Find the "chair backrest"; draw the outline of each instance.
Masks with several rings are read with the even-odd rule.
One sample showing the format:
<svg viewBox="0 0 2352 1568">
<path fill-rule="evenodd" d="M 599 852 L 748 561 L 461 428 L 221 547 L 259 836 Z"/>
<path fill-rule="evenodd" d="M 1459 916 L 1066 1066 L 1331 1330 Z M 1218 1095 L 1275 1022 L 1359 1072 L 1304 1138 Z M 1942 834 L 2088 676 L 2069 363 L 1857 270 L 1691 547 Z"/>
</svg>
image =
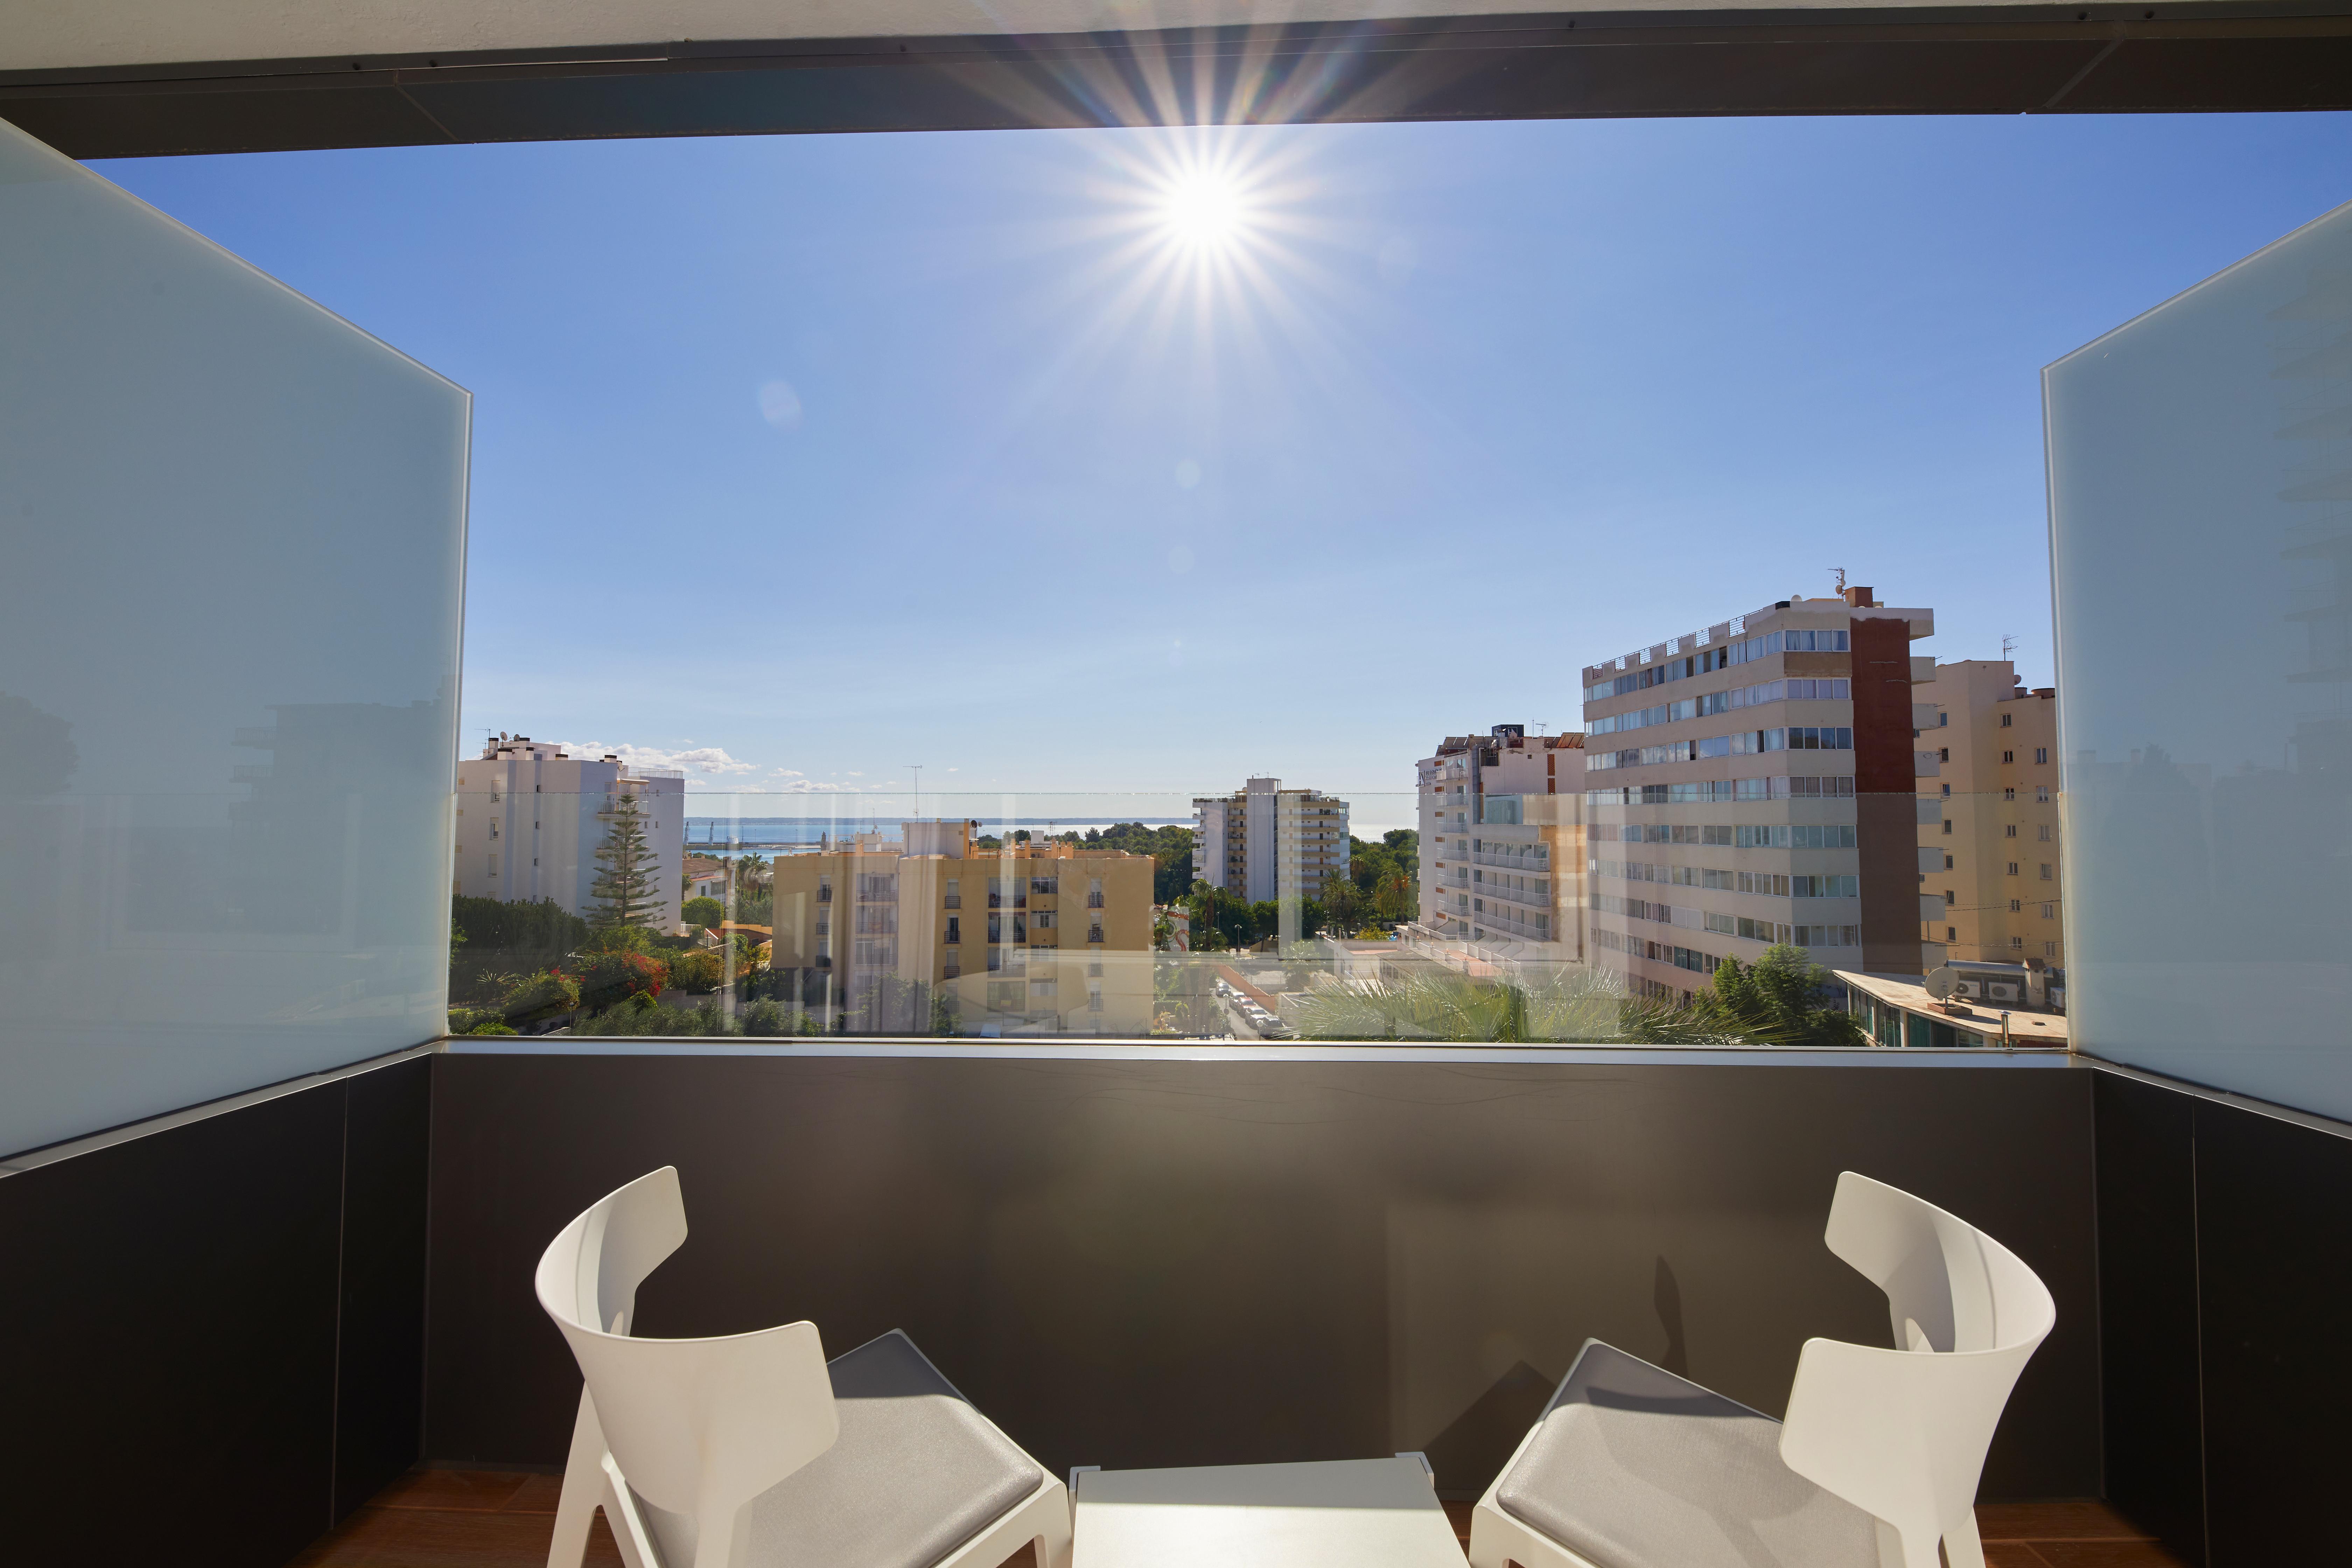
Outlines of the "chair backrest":
<svg viewBox="0 0 2352 1568">
<path fill-rule="evenodd" d="M 1886 1292 L 1895 1349 L 1881 1349 L 1816 1338 L 1803 1346 L 1780 1445 L 1790 1468 L 1900 1530 L 1910 1559 L 1934 1563 L 1934 1542 L 1966 1525 L 1990 1441 L 2015 1380 L 2055 1321 L 2054 1302 L 2038 1276 L 1997 1240 L 1944 1211 L 1897 1189 L 1850 1172 L 1841 1174 L 1825 1237 L 1829 1248 Z"/>
<path fill-rule="evenodd" d="M 799 1322 L 740 1335 L 694 1340 L 647 1340 L 628 1334 L 637 1286 L 686 1237 L 678 1174 L 666 1166 L 609 1194 L 572 1221 L 543 1252 L 535 1279 L 541 1305 L 563 1333 L 581 1368 L 607 1449 L 632 1489 L 671 1518 L 655 1523 L 670 1568 L 723 1568 L 740 1548 L 745 1504 L 833 1445 L 839 1423 L 819 1333 L 813 1323 Z"/>
<path fill-rule="evenodd" d="M 637 1286 L 683 1243 L 688 1234 L 676 1167 L 665 1166 L 633 1181 L 604 1198 L 569 1224 L 548 1247 L 538 1268 L 537 1285 L 543 1306 L 559 1319 L 623 1336 L 630 1331 Z"/>
</svg>

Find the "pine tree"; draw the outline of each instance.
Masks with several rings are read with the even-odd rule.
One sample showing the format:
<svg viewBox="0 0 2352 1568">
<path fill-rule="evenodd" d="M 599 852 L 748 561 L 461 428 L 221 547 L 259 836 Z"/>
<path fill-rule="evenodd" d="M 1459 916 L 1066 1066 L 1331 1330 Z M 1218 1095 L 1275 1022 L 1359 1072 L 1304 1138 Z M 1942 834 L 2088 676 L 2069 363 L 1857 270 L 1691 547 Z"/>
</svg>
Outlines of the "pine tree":
<svg viewBox="0 0 2352 1568">
<path fill-rule="evenodd" d="M 601 868 L 592 884 L 591 894 L 597 906 L 590 915 L 590 926 L 598 929 L 634 926 L 653 930 L 663 905 L 658 888 L 658 863 L 644 831 L 644 820 L 635 794 L 624 792 L 616 795 L 610 814 L 612 824 L 603 845 L 593 854 Z"/>
</svg>

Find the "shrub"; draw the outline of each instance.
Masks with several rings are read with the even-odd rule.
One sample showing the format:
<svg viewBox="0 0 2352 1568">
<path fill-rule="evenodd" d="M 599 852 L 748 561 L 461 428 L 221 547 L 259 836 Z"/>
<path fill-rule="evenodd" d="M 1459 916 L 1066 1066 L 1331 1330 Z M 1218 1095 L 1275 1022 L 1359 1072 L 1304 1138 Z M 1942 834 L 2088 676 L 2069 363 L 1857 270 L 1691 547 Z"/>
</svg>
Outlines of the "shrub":
<svg viewBox="0 0 2352 1568">
<path fill-rule="evenodd" d="M 719 899 L 704 896 L 687 900 L 682 907 L 681 917 L 685 924 L 715 928 L 725 921 L 725 907 Z"/>
<path fill-rule="evenodd" d="M 577 993 L 580 1003 L 600 1012 L 628 999 L 642 995 L 650 1003 L 666 988 L 668 979 L 667 965 L 641 952 L 617 951 L 598 952 L 583 967 L 578 979 Z"/>
<path fill-rule="evenodd" d="M 715 1001 L 688 1009 L 660 1005 L 647 993 L 635 993 L 598 1016 L 581 1024 L 574 1032 L 582 1035 L 613 1037 L 666 1037 L 729 1036 L 738 1032 Z"/>
<path fill-rule="evenodd" d="M 517 978 L 497 1002 L 494 1012 L 509 1024 L 541 1020 L 574 1010 L 581 1005 L 580 981 L 553 968 Z"/>
<path fill-rule="evenodd" d="M 740 1011 L 739 1018 L 743 1034 L 750 1037 L 771 1037 L 786 1036 L 792 1032 L 792 1021 L 782 1005 L 774 1000 L 763 999 L 751 1004 Z"/>
<path fill-rule="evenodd" d="M 690 950 L 678 952 L 667 960 L 669 986 L 688 993 L 707 993 L 716 989 L 721 981 L 721 966 L 718 952 L 705 950 Z"/>
</svg>

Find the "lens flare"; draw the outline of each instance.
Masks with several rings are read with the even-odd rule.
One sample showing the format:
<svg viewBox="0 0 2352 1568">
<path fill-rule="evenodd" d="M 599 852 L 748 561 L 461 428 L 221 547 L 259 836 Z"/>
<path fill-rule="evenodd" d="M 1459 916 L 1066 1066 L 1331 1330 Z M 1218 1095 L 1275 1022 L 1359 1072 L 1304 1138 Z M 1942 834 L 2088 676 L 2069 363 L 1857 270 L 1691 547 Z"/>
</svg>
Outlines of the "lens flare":
<svg viewBox="0 0 2352 1568">
<path fill-rule="evenodd" d="M 1199 248 L 1223 248 L 1240 240 L 1247 218 L 1241 192 L 1234 179 L 1220 171 L 1192 171 L 1178 176 L 1167 188 L 1162 216 L 1172 237 L 1181 244 Z"/>
</svg>

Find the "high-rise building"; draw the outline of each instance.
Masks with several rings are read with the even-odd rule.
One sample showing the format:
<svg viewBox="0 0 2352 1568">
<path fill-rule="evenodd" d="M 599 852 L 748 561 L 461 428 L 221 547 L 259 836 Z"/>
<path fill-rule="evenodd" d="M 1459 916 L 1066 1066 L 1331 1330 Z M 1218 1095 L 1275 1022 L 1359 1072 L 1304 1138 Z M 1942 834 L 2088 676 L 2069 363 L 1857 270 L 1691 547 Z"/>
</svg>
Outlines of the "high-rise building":
<svg viewBox="0 0 2352 1568">
<path fill-rule="evenodd" d="M 1937 776 L 1918 781 L 1922 800 L 1919 833 L 1927 904 L 1923 940 L 1951 960 L 2063 965 L 2055 689 L 2022 689 L 2009 660 L 1965 660 L 1936 665 L 1934 681 L 1919 689 L 1920 699 L 1935 710 L 1931 727 L 1922 728 L 1920 745 L 1937 753 Z"/>
<path fill-rule="evenodd" d="M 827 842 L 824 849 L 774 858 L 772 969 L 784 975 L 786 995 L 815 1016 L 819 1028 L 888 1032 L 1148 1034 L 1151 1022 L 1153 857 L 1055 841 L 982 846 L 963 821 L 908 821 L 895 839 L 869 832 Z"/>
<path fill-rule="evenodd" d="M 603 867 L 595 857 L 612 829 L 614 802 L 625 795 L 636 797 L 642 832 L 653 852 L 648 875 L 657 910 L 653 924 L 665 932 L 677 928 L 681 918 L 685 826 L 684 773 L 677 770 L 635 768 L 613 755 L 576 759 L 554 745 L 501 735 L 487 743 L 479 759 L 460 760 L 453 892 L 510 901 L 550 900 L 567 911 L 587 918 L 599 909 L 593 889 Z"/>
<path fill-rule="evenodd" d="M 1573 962 L 1585 957 L 1583 800 L 1585 739 L 1581 734 L 1528 737 L 1522 724 L 1499 724 L 1485 734 L 1450 736 L 1418 763 L 1418 821 L 1423 865 L 1418 921 L 1405 935 L 1412 942 L 1475 943 L 1503 957 Z"/>
<path fill-rule="evenodd" d="M 1921 973 L 1920 921 L 1925 919 L 1916 779 L 1935 755 L 1917 752 L 1914 685 L 1933 679 L 1932 659 L 1909 656 L 1910 642 L 1933 635 L 1933 611 L 1881 606 L 1869 588 L 1849 588 L 1842 597 L 1795 598 L 1584 669 L 1589 941 L 1594 963 L 1622 970 L 1637 994 L 1667 996 L 1696 991 L 1727 955 L 1748 962 L 1777 942 L 1802 946 L 1826 966 L 1892 973 Z"/>
<path fill-rule="evenodd" d="M 1349 803 L 1311 790 L 1283 788 L 1278 778 L 1260 777 L 1247 780 L 1244 788 L 1228 796 L 1194 798 L 1194 877 L 1250 903 L 1278 900 L 1284 911 L 1281 936 L 1286 943 L 1302 934 L 1293 928 L 1299 901 L 1320 900 L 1328 881 L 1349 873 Z"/>
</svg>

